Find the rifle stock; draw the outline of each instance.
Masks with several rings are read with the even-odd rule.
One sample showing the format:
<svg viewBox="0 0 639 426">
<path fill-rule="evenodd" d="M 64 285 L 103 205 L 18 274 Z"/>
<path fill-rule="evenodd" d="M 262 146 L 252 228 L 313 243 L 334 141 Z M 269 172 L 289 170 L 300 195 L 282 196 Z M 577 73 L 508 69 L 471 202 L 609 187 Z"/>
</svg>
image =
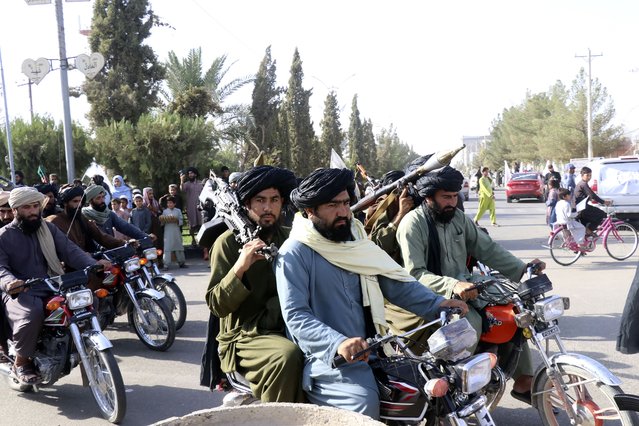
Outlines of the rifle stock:
<svg viewBox="0 0 639 426">
<path fill-rule="evenodd" d="M 357 203 L 351 207 L 351 211 L 354 213 L 364 210 L 374 203 L 380 196 L 390 193 L 393 189 L 404 186 L 415 181 L 424 174 L 443 167 L 450 164 L 455 155 L 465 148 L 465 144 L 459 147 L 449 151 L 441 151 L 434 154 L 422 165 L 412 172 L 393 182 L 375 191 L 362 199 Z"/>
</svg>

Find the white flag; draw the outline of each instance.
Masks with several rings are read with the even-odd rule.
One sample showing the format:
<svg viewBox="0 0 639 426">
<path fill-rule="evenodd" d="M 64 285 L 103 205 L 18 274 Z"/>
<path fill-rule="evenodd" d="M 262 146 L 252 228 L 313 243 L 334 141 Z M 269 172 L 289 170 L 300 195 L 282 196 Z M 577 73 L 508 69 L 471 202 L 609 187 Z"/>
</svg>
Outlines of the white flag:
<svg viewBox="0 0 639 426">
<path fill-rule="evenodd" d="M 348 168 L 343 160 L 336 151 L 332 148 L 331 147 L 330 168 L 337 168 L 339 169 Z"/>
<path fill-rule="evenodd" d="M 511 171 L 509 166 L 506 160 L 504 160 L 504 185 L 510 181 L 512 177 Z"/>
</svg>

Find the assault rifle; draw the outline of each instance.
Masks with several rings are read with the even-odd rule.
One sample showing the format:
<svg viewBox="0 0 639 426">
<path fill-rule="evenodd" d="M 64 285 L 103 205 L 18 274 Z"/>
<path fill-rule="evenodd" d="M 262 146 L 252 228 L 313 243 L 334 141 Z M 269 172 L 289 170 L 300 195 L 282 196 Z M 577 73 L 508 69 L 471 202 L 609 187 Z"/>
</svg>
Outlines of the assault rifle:
<svg viewBox="0 0 639 426">
<path fill-rule="evenodd" d="M 453 150 L 436 152 L 422 165 L 410 173 L 401 178 L 396 181 L 378 189 L 361 200 L 351 207 L 351 211 L 354 213 L 364 210 L 374 203 L 380 196 L 388 194 L 396 188 L 402 188 L 408 184 L 414 182 L 420 177 L 426 173 L 443 167 L 449 165 L 455 155 L 465 148 L 465 145 Z"/>
<path fill-rule="evenodd" d="M 201 227 L 197 236 L 198 244 L 210 247 L 214 241 L 221 233 L 219 230 L 221 224 L 225 224 L 235 235 L 236 240 L 239 244 L 243 245 L 258 237 L 259 231 L 262 229 L 254 223 L 249 217 L 247 211 L 240 203 L 234 190 L 222 179 L 217 177 L 212 171 L 211 176 L 207 181 L 202 191 L 198 197 L 202 207 L 212 203 L 215 209 L 215 216 Z M 257 252 L 270 261 L 277 255 L 278 251 L 277 247 L 273 243 L 269 246 L 265 247 Z M 213 228 L 217 228 L 219 232 L 213 232 Z"/>
</svg>

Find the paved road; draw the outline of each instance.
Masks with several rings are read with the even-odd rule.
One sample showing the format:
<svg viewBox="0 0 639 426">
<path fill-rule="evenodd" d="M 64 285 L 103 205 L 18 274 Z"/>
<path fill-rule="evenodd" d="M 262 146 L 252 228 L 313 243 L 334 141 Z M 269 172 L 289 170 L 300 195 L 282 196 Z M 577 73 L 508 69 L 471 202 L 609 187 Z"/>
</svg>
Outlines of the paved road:
<svg viewBox="0 0 639 426">
<path fill-rule="evenodd" d="M 569 268 L 556 265 L 542 246 L 545 242 L 548 230 L 543 223 L 544 204 L 533 202 L 505 203 L 503 192 L 497 191 L 497 220 L 503 226 L 489 229 L 491 235 L 518 256 L 526 260 L 539 257 L 548 263 L 547 271 L 554 284 L 554 293 L 571 297 L 572 306 L 560 323 L 563 337 L 569 350 L 581 353 L 596 359 L 604 364 L 623 380 L 625 391 L 639 393 L 638 369 L 639 355 L 622 355 L 613 350 L 623 303 L 637 263 L 637 256 L 623 262 L 613 261 L 601 247 Z M 153 352 L 145 348 L 128 328 L 123 320 L 116 321 L 116 327 L 106 332 L 111 340 L 126 384 L 128 408 L 123 425 L 145 425 L 170 417 L 184 415 L 193 411 L 218 406 L 222 396 L 199 386 L 199 365 L 206 327 L 207 311 L 203 298 L 209 270 L 203 261 L 191 260 L 189 269 L 174 271 L 187 298 L 189 311 L 187 321 L 170 350 L 164 353 Z M 42 390 L 36 394 L 19 394 L 7 389 L 1 390 L 0 411 L 4 415 L 3 420 L 15 424 L 103 425 L 107 423 L 101 419 L 89 390 L 82 387 L 78 369 L 51 388 Z M 507 395 L 494 414 L 497 424 L 508 425 L 531 426 L 540 424 L 537 413 Z M 467 213 L 474 214 L 477 206 L 476 199 L 466 202 Z M 489 223 L 487 215 L 480 223 Z"/>
</svg>

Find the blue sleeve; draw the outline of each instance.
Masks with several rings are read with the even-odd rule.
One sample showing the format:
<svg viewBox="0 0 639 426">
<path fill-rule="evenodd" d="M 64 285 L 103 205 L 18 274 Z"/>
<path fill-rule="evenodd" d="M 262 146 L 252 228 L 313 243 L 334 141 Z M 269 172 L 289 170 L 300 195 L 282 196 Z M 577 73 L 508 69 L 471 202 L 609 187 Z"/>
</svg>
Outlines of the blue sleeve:
<svg viewBox="0 0 639 426">
<path fill-rule="evenodd" d="M 417 281 L 409 282 L 401 282 L 379 275 L 378 280 L 384 297 L 394 304 L 404 309 L 414 313 L 429 321 L 437 318 L 440 310 L 439 306 L 446 299 L 438 295 L 424 285 Z"/>
<path fill-rule="evenodd" d="M 338 347 L 347 337 L 325 324 L 316 317 L 310 304 L 311 284 L 314 273 L 312 264 L 298 246 L 290 250 L 280 251 L 274 266 L 275 270 L 278 293 L 283 317 L 289 333 L 294 341 L 305 354 L 321 360 L 327 365 L 332 365 L 332 360 L 335 356 Z M 289 244 L 285 243 L 283 248 Z"/>
<path fill-rule="evenodd" d="M 132 238 L 138 239 L 142 239 L 147 237 L 148 235 L 143 232 L 138 228 L 134 225 L 128 223 L 115 214 L 116 213 L 111 212 L 110 216 L 113 224 L 113 227 L 121 233 L 126 235 Z"/>
</svg>

